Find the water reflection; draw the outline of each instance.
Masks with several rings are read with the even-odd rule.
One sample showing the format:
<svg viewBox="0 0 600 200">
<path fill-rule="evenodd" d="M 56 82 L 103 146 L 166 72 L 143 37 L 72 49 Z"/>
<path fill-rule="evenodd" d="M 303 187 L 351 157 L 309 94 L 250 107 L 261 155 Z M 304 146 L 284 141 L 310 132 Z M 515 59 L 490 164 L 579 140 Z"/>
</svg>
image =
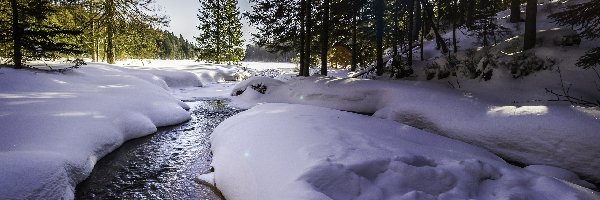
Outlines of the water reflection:
<svg viewBox="0 0 600 200">
<path fill-rule="evenodd" d="M 217 99 L 207 99 L 195 102 L 190 102 L 192 120 L 181 125 L 161 129 L 157 134 L 129 141 L 121 147 L 98 162 L 89 178 L 77 186 L 76 193 L 76 199 L 219 199 L 210 189 L 194 182 L 193 178 L 202 173 L 208 172 L 212 156 L 210 151 L 209 136 L 214 128 L 225 119 L 241 111 L 227 106 L 227 100 Z"/>
</svg>

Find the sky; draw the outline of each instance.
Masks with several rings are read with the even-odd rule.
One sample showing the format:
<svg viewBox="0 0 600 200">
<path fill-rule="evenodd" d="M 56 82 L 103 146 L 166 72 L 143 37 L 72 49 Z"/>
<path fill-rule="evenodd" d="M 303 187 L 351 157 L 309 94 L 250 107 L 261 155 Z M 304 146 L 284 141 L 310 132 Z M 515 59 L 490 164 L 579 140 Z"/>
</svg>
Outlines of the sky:
<svg viewBox="0 0 600 200">
<path fill-rule="evenodd" d="M 194 36 L 200 35 L 198 29 L 196 28 L 199 24 L 197 16 L 198 10 L 200 6 L 199 0 L 157 0 L 156 2 L 161 9 L 163 14 L 169 16 L 170 20 L 170 26 L 166 29 L 178 35 L 181 34 L 184 38 L 190 41 L 195 42 Z M 249 26 L 246 20 L 243 20 L 243 26 L 242 31 L 244 35 L 245 44 L 249 44 L 251 39 L 251 32 L 255 30 Z M 238 4 L 241 12 L 251 10 L 249 0 L 238 0 Z"/>
</svg>

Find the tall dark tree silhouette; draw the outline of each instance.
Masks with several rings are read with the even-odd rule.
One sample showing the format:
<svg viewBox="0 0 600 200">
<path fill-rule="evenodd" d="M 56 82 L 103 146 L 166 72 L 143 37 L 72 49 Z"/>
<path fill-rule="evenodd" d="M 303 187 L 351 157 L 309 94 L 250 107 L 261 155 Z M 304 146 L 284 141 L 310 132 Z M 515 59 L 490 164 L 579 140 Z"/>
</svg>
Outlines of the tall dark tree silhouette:
<svg viewBox="0 0 600 200">
<path fill-rule="evenodd" d="M 327 76 L 327 70 L 328 58 L 327 60 L 329 45 L 329 32 L 330 26 L 329 28 L 330 12 L 330 4 L 331 4 L 330 0 L 324 0 L 323 3 L 323 11 L 322 22 L 321 43 L 321 75 Z"/>
<path fill-rule="evenodd" d="M 537 29 L 536 31 L 537 22 L 536 24 L 537 12 L 537 0 L 529 0 L 527 1 L 526 12 L 526 22 L 525 26 L 524 43 L 523 50 L 527 50 L 531 49 L 535 47 L 536 39 L 536 35 Z"/>
<path fill-rule="evenodd" d="M 513 23 L 517 23 L 521 21 L 520 1 L 521 0 L 511 0 L 511 5 L 510 9 L 511 11 L 510 18 L 510 22 Z"/>
<path fill-rule="evenodd" d="M 374 5 L 375 14 L 376 32 L 376 74 L 379 76 L 383 75 L 384 71 L 383 72 L 384 67 L 383 52 L 383 42 L 385 27 L 384 15 L 385 9 L 385 4 L 384 0 L 375 0 Z"/>
</svg>

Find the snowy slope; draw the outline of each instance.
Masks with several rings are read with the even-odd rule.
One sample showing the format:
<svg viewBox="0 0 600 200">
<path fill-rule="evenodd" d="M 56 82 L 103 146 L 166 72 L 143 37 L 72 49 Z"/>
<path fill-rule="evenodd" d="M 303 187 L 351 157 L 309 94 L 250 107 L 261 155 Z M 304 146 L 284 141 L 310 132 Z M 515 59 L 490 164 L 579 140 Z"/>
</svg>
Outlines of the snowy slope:
<svg viewBox="0 0 600 200">
<path fill-rule="evenodd" d="M 128 140 L 155 132 L 158 126 L 165 126 L 180 123 L 190 119 L 187 105 L 172 97 L 168 91 L 168 86 L 196 86 L 200 83 L 194 74 L 184 72 L 140 71 L 99 64 L 92 64 L 63 74 L 13 69 L 0 67 L 0 135 L 0 199 L 73 199 L 74 185 L 85 179 L 91 171 L 96 161 Z"/>
<path fill-rule="evenodd" d="M 304 199 L 363 199 L 367 200 L 384 199 L 536 199 L 600 199 L 598 195 L 588 189 L 537 173 L 510 165 L 486 150 L 390 121 L 331 109 L 303 105 L 283 104 L 263 104 L 235 116 L 220 124 L 212 135 L 216 184 L 229 200 L 246 199 Z"/>
<path fill-rule="evenodd" d="M 373 113 L 377 117 L 396 121 L 431 132 L 468 142 L 485 148 L 506 158 L 530 165 L 535 164 L 551 165 L 571 170 L 594 181 L 600 181 L 600 147 L 596 144 L 600 143 L 600 110 L 591 108 L 574 107 L 546 102 L 540 102 L 536 105 L 522 106 L 518 107 L 510 104 L 500 104 L 495 101 L 454 90 L 434 83 L 410 81 L 386 81 L 313 77 L 297 78 L 284 83 L 273 81 L 266 81 L 262 78 L 252 78 L 235 87 L 240 91 L 246 89 L 240 96 L 235 98 L 237 106 L 250 107 L 263 102 L 306 104 L 362 113 Z M 250 85 L 262 84 L 267 86 L 266 94 L 255 92 Z M 233 94 L 237 93 L 234 89 Z"/>
</svg>

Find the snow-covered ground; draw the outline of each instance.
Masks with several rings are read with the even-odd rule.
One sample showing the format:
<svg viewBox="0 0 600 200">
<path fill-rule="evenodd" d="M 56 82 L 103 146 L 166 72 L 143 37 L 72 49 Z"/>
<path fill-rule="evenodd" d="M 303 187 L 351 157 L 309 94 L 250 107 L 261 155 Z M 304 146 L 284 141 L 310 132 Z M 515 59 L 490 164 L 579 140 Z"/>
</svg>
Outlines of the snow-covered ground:
<svg viewBox="0 0 600 200">
<path fill-rule="evenodd" d="M 291 74 L 296 65 L 277 63 L 242 63 L 242 67 L 185 61 L 131 60 L 120 62 L 121 67 L 95 63 L 62 74 L 0 68 L 0 199 L 73 199 L 73 187 L 88 176 L 96 161 L 127 140 L 152 133 L 159 126 L 173 125 L 188 120 L 187 105 L 179 101 L 210 97 L 227 97 L 234 93 L 234 105 L 251 109 L 226 121 L 217 128 L 213 135 L 215 182 L 228 199 L 600 199 L 599 194 L 588 189 L 596 187 L 580 177 L 600 183 L 600 110 L 546 101 L 552 98 L 543 88 L 558 90 L 562 88 L 556 69 L 538 72 L 523 78 L 513 79 L 507 69 L 497 68 L 491 80 L 453 78 L 426 82 L 424 70 L 427 64 L 443 61 L 433 42 L 426 42 L 425 47 L 426 62 L 416 62 L 416 75 L 400 81 L 338 78 L 349 76 L 346 70 L 330 70 L 331 77 L 298 78 Z M 564 82 L 574 95 L 592 99 L 600 97 L 594 86 L 598 83 L 593 74 L 573 66 L 575 61 L 586 50 L 600 43 L 586 40 L 580 46 L 570 47 L 543 44 L 533 51 L 538 57 L 553 58 L 563 73 Z M 540 7 L 539 30 L 550 30 L 555 27 L 544 15 L 549 13 Z M 473 40 L 460 32 L 459 37 L 461 49 L 478 49 Z M 510 41 L 503 38 L 497 47 L 486 49 L 496 53 L 510 47 Z M 261 73 L 275 78 L 252 78 L 237 84 L 233 82 Z M 522 168 L 508 164 L 498 157 L 528 165 Z M 512 26 L 515 35 L 522 33 L 522 27 Z M 343 111 L 373 113 L 372 117 Z M 505 19 L 507 12 L 502 12 L 498 16 Z M 467 56 L 463 50 L 458 56 Z"/>
<path fill-rule="evenodd" d="M 600 40 L 583 40 L 582 44 L 574 46 L 562 46 L 555 43 L 565 34 L 571 34 L 569 27 L 558 27 L 545 16 L 558 10 L 546 3 L 539 6 L 538 24 L 539 34 L 537 48 L 529 52 L 542 60 L 554 63 L 551 68 L 515 79 L 511 75 L 511 69 L 501 65 L 494 66 L 492 80 L 469 79 L 460 75 L 440 80 L 425 81 L 425 68 L 432 63 L 444 64 L 444 59 L 431 41 L 425 43 L 425 62 L 415 61 L 416 74 L 404 80 L 369 80 L 344 78 L 350 73 L 343 70 L 331 70 L 328 77 L 299 78 L 287 74 L 273 78 L 259 77 L 246 80 L 233 87 L 234 105 L 252 109 L 224 122 L 213 135 L 216 172 L 213 179 L 229 199 L 600 199 L 598 194 L 582 187 L 597 189 L 595 185 L 581 178 L 600 184 L 600 109 L 570 105 L 564 102 L 554 102 L 557 96 L 547 93 L 545 89 L 561 92 L 565 89 L 573 96 L 588 100 L 600 99 L 597 88 L 600 81 L 592 71 L 575 67 L 575 61 L 587 50 L 600 44 Z M 522 40 L 515 36 L 523 33 L 523 24 L 517 25 L 507 23 L 508 10 L 498 14 L 499 22 L 512 30 L 511 34 L 498 39 L 498 45 L 490 48 L 479 48 L 474 39 L 459 31 L 459 59 L 469 58 L 466 50 L 471 49 L 480 57 L 487 51 L 502 63 L 513 59 L 511 49 L 518 49 Z M 507 164 L 489 152 L 527 167 L 521 168 Z M 339 111 L 340 110 L 362 113 L 373 113 L 373 118 Z M 479 68 L 485 60 L 474 60 Z"/>
<path fill-rule="evenodd" d="M 599 162 L 598 150 L 593 144 L 597 139 L 599 110 L 551 104 L 519 107 L 496 103 L 485 98 L 463 93 L 439 84 L 416 81 L 382 81 L 318 77 L 296 78 L 289 76 L 283 81 L 267 78 L 253 78 L 239 84 L 228 82 L 216 84 L 216 79 L 207 80 L 202 77 L 225 77 L 228 67 L 216 66 L 218 74 L 213 76 L 211 70 L 184 72 L 190 61 L 153 61 L 156 66 L 126 68 L 94 63 L 64 74 L 0 68 L 0 150 L 0 198 L 5 199 L 73 198 L 73 186 L 87 177 L 96 161 L 127 140 L 152 133 L 159 126 L 172 125 L 189 119 L 185 104 L 178 100 L 190 100 L 206 97 L 224 97 L 245 89 L 239 97 L 233 97 L 236 105 L 249 108 L 263 102 L 278 102 L 317 105 L 264 104 L 224 122 L 214 133 L 213 144 L 216 183 L 229 199 L 345 199 L 352 198 L 375 199 L 397 198 L 401 199 L 460 198 L 495 199 L 507 197 L 570 199 L 598 199 L 597 195 L 582 187 L 594 187 L 570 171 L 545 165 L 533 165 L 523 169 L 507 164 L 493 153 L 530 164 L 550 164 L 593 177 Z M 478 147 L 427 132 L 453 137 L 490 149 L 492 153 Z M 374 118 L 337 110 L 376 113 Z M 247 86 L 257 83 L 267 86 L 254 88 L 267 94 L 262 94 Z M 259 62 L 250 68 L 265 68 Z M 275 63 L 269 69 L 279 68 Z"/>
<path fill-rule="evenodd" d="M 180 101 L 209 97 L 228 97 L 235 83 L 223 82 L 237 80 L 240 67 L 228 65 L 215 65 L 190 61 L 130 60 L 119 62 L 122 67 L 98 63 L 89 63 L 78 69 L 70 70 L 63 73 L 38 70 L 17 70 L 0 66 L 0 138 L 0 199 L 73 199 L 75 185 L 87 177 L 98 160 L 128 140 L 154 133 L 158 127 L 177 124 L 189 120 L 188 105 Z M 246 69 L 278 69 L 280 64 L 270 63 L 245 63 Z M 62 63 L 32 63 L 40 69 L 59 69 L 69 65 Z M 290 68 L 291 64 L 284 64 L 282 68 Z"/>
<path fill-rule="evenodd" d="M 255 107 L 223 122 L 212 135 L 216 186 L 222 190 L 226 198 L 231 200 L 242 199 L 363 199 L 367 200 L 384 199 L 559 199 L 600 199 L 596 193 L 577 185 L 550 176 L 562 177 L 574 183 L 585 183 L 569 172 L 561 169 L 543 166 L 534 166 L 524 169 L 510 165 L 486 150 L 464 143 L 426 132 L 400 123 L 352 113 L 319 107 L 291 104 L 263 104 Z"/>
<path fill-rule="evenodd" d="M 156 132 L 158 126 L 172 125 L 189 120 L 188 106 L 169 94 L 169 86 L 186 87 L 200 86 L 200 82 L 194 74 L 187 72 L 141 71 L 100 64 L 91 64 L 64 74 L 25 70 L 16 70 L 0 66 L 0 199 L 72 199 L 75 185 L 85 179 L 91 171 L 96 161 L 122 144 L 127 140 Z"/>
</svg>

